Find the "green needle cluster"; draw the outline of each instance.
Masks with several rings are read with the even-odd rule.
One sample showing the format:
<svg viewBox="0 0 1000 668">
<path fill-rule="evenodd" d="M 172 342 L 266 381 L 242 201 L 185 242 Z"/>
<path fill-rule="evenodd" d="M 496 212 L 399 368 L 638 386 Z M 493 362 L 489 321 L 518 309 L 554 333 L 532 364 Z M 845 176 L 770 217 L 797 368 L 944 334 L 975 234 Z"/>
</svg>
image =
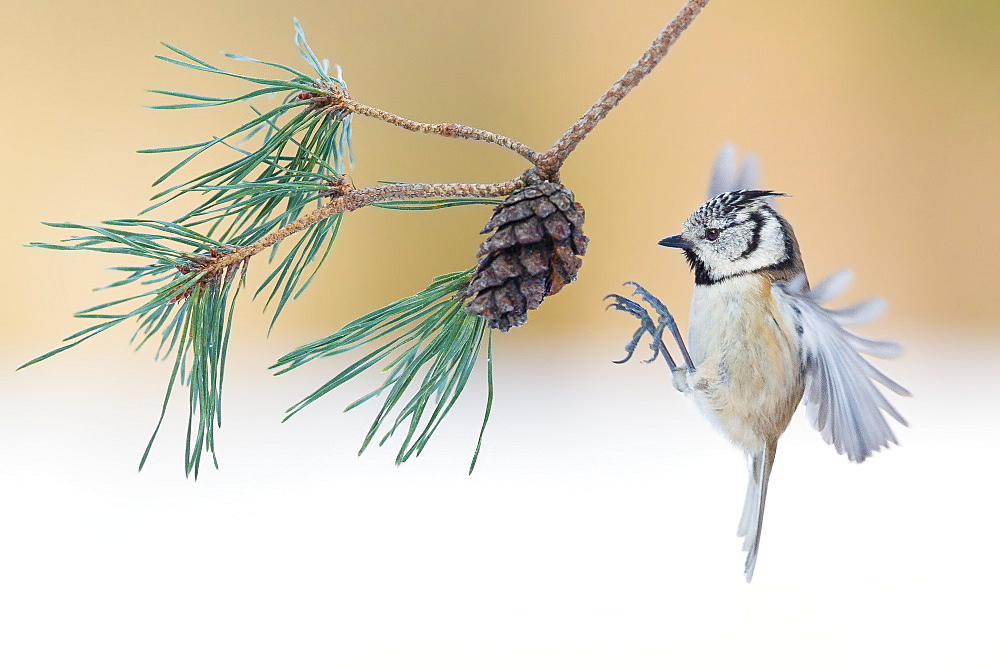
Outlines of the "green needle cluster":
<svg viewBox="0 0 1000 668">
<path fill-rule="evenodd" d="M 379 447 L 403 428 L 402 443 L 396 458 L 398 464 L 421 452 L 465 388 L 479 359 L 484 339 L 488 340 L 488 401 L 479 440 L 470 470 L 474 468 L 492 403 L 492 334 L 483 318 L 468 314 L 456 296 L 469 282 L 471 270 L 438 276 L 426 289 L 354 320 L 332 335 L 301 347 L 281 358 L 275 366 L 281 374 L 317 359 L 333 356 L 368 347 L 372 350 L 288 410 L 289 417 L 371 368 L 377 368 L 387 376 L 379 387 L 349 405 L 345 410 L 350 410 L 376 397 L 382 398 L 383 404 L 366 435 L 359 454 L 383 431 Z"/>
<path fill-rule="evenodd" d="M 250 76 L 220 68 L 170 45 L 160 60 L 199 72 L 242 80 L 253 89 L 232 97 L 212 97 L 172 91 L 153 91 L 181 101 L 154 107 L 173 110 L 246 103 L 251 117 L 239 126 L 204 141 L 141 152 L 182 154 L 182 158 L 153 184 L 162 187 L 139 217 L 111 220 L 98 225 L 49 222 L 49 226 L 74 233 L 62 242 L 31 244 L 44 249 L 89 251 L 137 257 L 137 265 L 112 267 L 123 275 L 105 288 L 138 292 L 82 311 L 76 317 L 98 321 L 65 339 L 65 344 L 28 362 L 24 367 L 51 357 L 125 321 L 137 323 L 136 346 L 158 338 L 157 357 L 174 360 L 159 420 L 139 465 L 143 468 L 164 419 L 174 389 L 179 385 L 189 390 L 185 471 L 198 476 L 203 452 L 211 453 L 215 466 L 215 428 L 221 425 L 221 400 L 227 349 L 237 296 L 244 285 L 249 256 L 221 266 L 216 261 L 264 239 L 326 204 L 351 162 L 351 115 L 315 101 L 333 91 L 348 91 L 340 71 L 333 77 L 307 44 L 297 21 L 295 43 L 312 72 L 307 74 L 286 66 L 227 53 L 227 57 L 279 72 L 281 78 Z M 306 362 L 387 338 L 374 353 L 348 368 L 290 410 L 292 414 L 370 367 L 391 357 L 383 386 L 350 407 L 381 395 L 385 401 L 365 442 L 365 447 L 384 426 L 382 443 L 406 426 L 398 462 L 419 453 L 467 385 L 486 332 L 482 319 L 466 313 L 454 295 L 467 281 L 468 271 L 439 278 L 427 290 L 358 319 L 330 337 L 290 353 L 279 362 L 285 372 Z M 301 295 L 331 252 L 345 215 L 335 211 L 288 237 L 270 245 L 265 256 L 271 268 L 254 292 L 273 310 L 271 327 L 289 302 Z M 378 202 L 379 206 L 406 211 L 498 202 L 482 198 L 441 198 Z M 189 178 L 194 159 L 207 153 L 225 157 L 222 166 Z M 168 220 L 145 217 L 169 202 L 189 202 L 186 213 Z M 249 102 L 272 103 L 270 108 L 255 108 Z"/>
</svg>

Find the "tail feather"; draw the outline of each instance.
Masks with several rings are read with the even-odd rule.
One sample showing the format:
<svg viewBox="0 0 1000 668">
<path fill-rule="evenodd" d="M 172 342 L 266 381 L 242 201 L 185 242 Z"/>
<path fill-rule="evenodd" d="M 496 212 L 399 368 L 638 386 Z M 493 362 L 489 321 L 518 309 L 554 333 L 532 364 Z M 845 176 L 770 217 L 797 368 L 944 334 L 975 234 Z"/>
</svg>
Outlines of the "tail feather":
<svg viewBox="0 0 1000 668">
<path fill-rule="evenodd" d="M 754 463 L 754 455 L 747 454 L 747 463 L 749 476 L 744 504 L 737 535 L 745 538 L 743 550 L 747 551 L 753 535 L 750 531 L 751 523 L 756 523 L 757 509 L 756 503 L 758 499 L 757 492 L 757 485 L 755 484 Z"/>
<path fill-rule="evenodd" d="M 747 552 L 745 568 L 745 576 L 748 583 L 752 580 L 758 554 L 768 483 L 776 452 L 776 444 L 768 444 L 763 451 L 747 455 L 749 478 L 745 502 L 737 535 L 744 538 L 743 550 Z"/>
</svg>

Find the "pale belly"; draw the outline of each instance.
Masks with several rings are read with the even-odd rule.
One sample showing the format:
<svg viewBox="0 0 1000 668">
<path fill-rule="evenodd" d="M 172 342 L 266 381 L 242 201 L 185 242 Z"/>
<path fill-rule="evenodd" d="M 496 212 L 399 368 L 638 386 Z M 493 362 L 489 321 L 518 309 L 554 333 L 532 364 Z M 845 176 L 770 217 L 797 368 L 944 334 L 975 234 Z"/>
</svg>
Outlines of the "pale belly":
<svg viewBox="0 0 1000 668">
<path fill-rule="evenodd" d="M 802 396 L 803 388 L 798 338 L 791 324 L 772 295 L 769 281 L 757 274 L 734 278 L 711 286 L 696 286 L 692 302 L 688 342 L 696 372 L 689 381 L 693 398 L 706 415 L 732 442 L 750 452 L 759 452 L 769 443 L 775 443 L 786 428 Z"/>
</svg>

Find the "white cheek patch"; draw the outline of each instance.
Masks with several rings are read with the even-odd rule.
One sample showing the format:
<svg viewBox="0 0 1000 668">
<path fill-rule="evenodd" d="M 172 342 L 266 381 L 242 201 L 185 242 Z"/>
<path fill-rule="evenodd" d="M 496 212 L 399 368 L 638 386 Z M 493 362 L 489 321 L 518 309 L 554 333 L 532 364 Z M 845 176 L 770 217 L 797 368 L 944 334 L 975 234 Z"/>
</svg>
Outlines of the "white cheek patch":
<svg viewBox="0 0 1000 668">
<path fill-rule="evenodd" d="M 749 233 L 745 239 L 738 239 L 729 247 L 712 248 L 707 264 L 713 278 L 719 279 L 734 275 L 750 273 L 759 269 L 777 264 L 785 259 L 786 252 L 785 241 L 780 224 L 775 218 L 768 216 L 761 227 L 757 247 L 744 257 L 741 256 L 750 244 Z M 729 256 L 725 256 L 721 251 L 729 251 Z"/>
</svg>

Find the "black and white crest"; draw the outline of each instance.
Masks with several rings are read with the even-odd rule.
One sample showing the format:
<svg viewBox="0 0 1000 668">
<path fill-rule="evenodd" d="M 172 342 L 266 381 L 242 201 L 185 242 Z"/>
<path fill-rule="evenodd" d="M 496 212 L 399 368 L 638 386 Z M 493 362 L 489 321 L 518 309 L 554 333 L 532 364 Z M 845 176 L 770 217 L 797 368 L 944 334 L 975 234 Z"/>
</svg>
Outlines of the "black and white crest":
<svg viewBox="0 0 1000 668">
<path fill-rule="evenodd" d="M 708 218 L 725 219 L 732 218 L 740 211 L 770 198 L 788 196 L 783 193 L 767 190 L 735 190 L 737 191 L 726 192 L 716 196 L 706 202 L 695 212 L 695 216 L 703 216 Z"/>
</svg>

